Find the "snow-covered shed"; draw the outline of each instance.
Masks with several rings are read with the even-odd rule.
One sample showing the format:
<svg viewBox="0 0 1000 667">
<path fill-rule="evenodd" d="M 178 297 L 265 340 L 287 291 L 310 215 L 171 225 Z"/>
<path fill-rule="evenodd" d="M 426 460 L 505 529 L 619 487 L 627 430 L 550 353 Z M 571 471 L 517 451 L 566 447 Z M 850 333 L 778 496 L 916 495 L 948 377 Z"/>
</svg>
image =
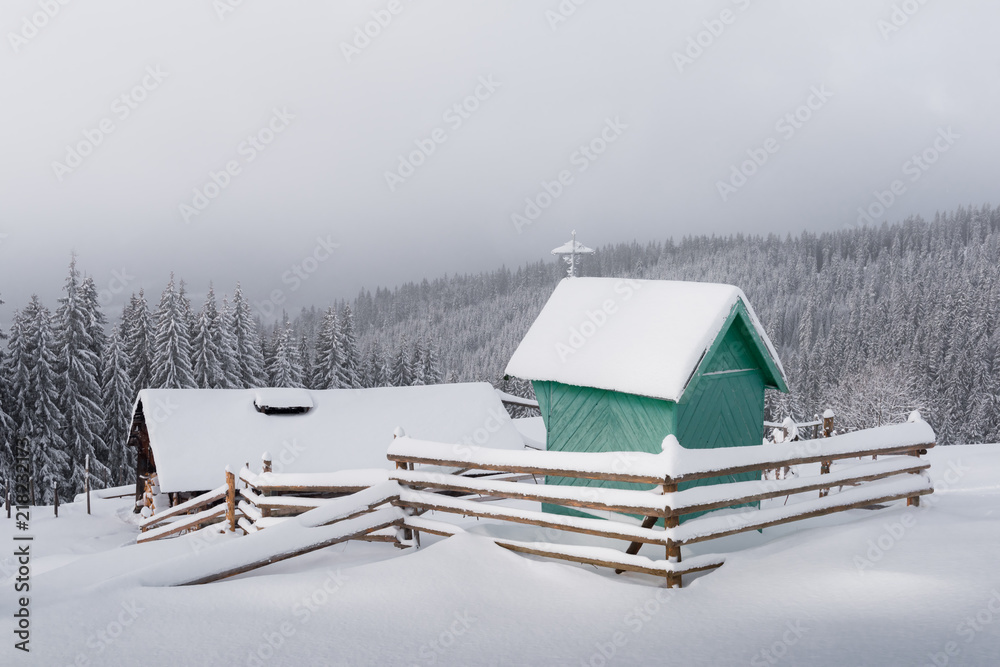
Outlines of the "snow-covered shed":
<svg viewBox="0 0 1000 667">
<path fill-rule="evenodd" d="M 505 373 L 532 381 L 545 425 L 547 450 L 586 452 L 625 451 L 659 452 L 665 436 L 673 434 L 686 449 L 762 445 L 765 388 L 787 392 L 786 378 L 776 352 L 743 292 L 735 286 L 708 283 L 587 278 L 567 278 L 560 282 L 510 360 Z M 549 479 L 549 483 L 636 488 L 629 484 L 595 480 Z M 752 479 L 753 472 L 732 479 Z M 553 511 L 569 511 L 557 506 L 546 507 Z M 692 484 L 722 482 L 718 478 Z"/>
<path fill-rule="evenodd" d="M 487 383 L 461 383 L 423 386 L 325 390 L 283 389 L 148 389 L 140 390 L 133 413 L 129 442 L 137 451 L 137 478 L 156 472 L 161 493 L 207 491 L 222 484 L 226 467 L 236 471 L 246 464 L 259 465 L 264 452 L 270 454 L 275 472 L 303 473 L 392 468 L 385 455 L 397 426 L 413 437 L 447 443 L 482 445 L 504 449 L 522 449 L 525 442 L 514 427 L 496 391 Z"/>
</svg>

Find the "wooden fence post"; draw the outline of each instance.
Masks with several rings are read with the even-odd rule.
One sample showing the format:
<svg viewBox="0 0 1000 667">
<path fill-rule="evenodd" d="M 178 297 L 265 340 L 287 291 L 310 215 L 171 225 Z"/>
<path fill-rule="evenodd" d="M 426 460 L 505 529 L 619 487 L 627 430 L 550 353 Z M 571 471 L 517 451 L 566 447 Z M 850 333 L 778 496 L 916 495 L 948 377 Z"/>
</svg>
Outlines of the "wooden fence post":
<svg viewBox="0 0 1000 667">
<path fill-rule="evenodd" d="M 91 513 L 90 480 L 90 467 L 89 469 L 90 457 L 87 453 L 85 460 L 85 490 L 86 498 L 87 514 L 90 515 Z"/>
<path fill-rule="evenodd" d="M 403 541 L 409 541 L 413 539 L 413 531 L 408 528 L 403 528 Z M 396 470 L 408 470 L 412 469 L 408 462 L 396 461 Z M 401 427 L 397 427 L 393 433 L 393 440 L 405 436 L 405 432 Z M 406 510 L 404 508 L 404 514 L 407 514 Z"/>
<path fill-rule="evenodd" d="M 54 500 L 54 513 L 55 517 L 58 517 L 59 502 L 58 485 L 56 482 L 53 482 Z"/>
<path fill-rule="evenodd" d="M 831 409 L 827 409 L 823 415 L 823 437 L 828 438 L 833 435 L 834 425 L 834 413 Z M 829 474 L 832 461 L 826 460 L 821 462 L 820 474 Z M 819 489 L 819 498 L 827 497 L 829 493 L 829 489 Z"/>
<path fill-rule="evenodd" d="M 676 544 L 673 540 L 668 538 L 666 546 L 666 558 L 669 563 L 678 565 L 681 561 L 681 552 L 680 545 Z M 667 588 L 682 588 L 682 575 L 668 572 L 667 577 Z M 665 527 L 668 530 L 679 526 L 679 516 L 675 514 L 664 519 Z M 678 487 L 677 484 L 664 484 L 662 494 L 675 493 Z"/>
<path fill-rule="evenodd" d="M 229 532 L 235 532 L 236 526 L 235 497 L 236 499 L 235 477 L 234 473 L 227 467 L 226 472 L 226 483 L 227 485 L 226 500 L 227 505 L 226 510 L 226 518 L 229 524 Z"/>
<path fill-rule="evenodd" d="M 264 452 L 262 455 L 262 474 L 272 472 L 272 455 L 268 452 Z M 272 512 L 269 507 L 260 508 L 262 518 L 271 516 Z M 271 491 L 259 490 L 259 493 L 263 496 L 267 496 L 271 495 Z"/>
<path fill-rule="evenodd" d="M 907 497 L 907 506 L 920 507 L 920 496 Z M 920 458 L 920 451 L 911 451 L 908 455 Z M 921 474 L 919 473 L 910 473 L 913 474 Z"/>
</svg>

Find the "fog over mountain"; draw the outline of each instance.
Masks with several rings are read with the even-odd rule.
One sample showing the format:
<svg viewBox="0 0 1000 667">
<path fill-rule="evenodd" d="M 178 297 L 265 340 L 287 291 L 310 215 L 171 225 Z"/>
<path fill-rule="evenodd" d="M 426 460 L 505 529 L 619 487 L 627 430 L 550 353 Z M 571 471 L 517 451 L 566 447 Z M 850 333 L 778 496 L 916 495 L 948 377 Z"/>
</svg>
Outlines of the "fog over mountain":
<svg viewBox="0 0 1000 667">
<path fill-rule="evenodd" d="M 998 143 L 998 50 L 991 48 L 1000 6 L 980 0 L 933 3 L 847 0 L 835 3 L 738 0 L 705 3 L 441 0 L 332 3 L 183 0 L 156 4 L 111 0 L 78 3 L 14 0 L 0 6 L 0 85 L 5 92 L 0 109 L 0 296 L 0 325 L 8 327 L 12 303 L 24 304 L 33 291 L 52 303 L 72 249 L 119 312 L 128 293 L 142 285 L 159 294 L 171 269 L 202 291 L 210 280 L 228 287 L 239 277 L 250 300 L 263 301 L 278 289 L 289 308 L 355 295 L 359 288 L 523 263 L 564 242 L 574 227 L 589 245 L 707 233 L 824 231 L 867 222 L 859 208 L 875 223 L 1000 200 L 991 167 Z"/>
</svg>

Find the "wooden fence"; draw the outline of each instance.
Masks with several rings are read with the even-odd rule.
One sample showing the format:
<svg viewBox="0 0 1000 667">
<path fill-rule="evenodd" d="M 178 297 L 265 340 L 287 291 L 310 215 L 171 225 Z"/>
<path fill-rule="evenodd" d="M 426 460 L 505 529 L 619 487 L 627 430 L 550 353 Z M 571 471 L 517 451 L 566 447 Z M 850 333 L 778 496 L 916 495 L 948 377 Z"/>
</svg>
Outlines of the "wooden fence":
<svg viewBox="0 0 1000 667">
<path fill-rule="evenodd" d="M 332 499 L 347 496 L 369 488 L 388 479 L 388 470 L 351 470 L 334 473 L 296 474 L 283 474 L 272 472 L 272 462 L 263 457 L 261 473 L 255 473 L 245 466 L 238 475 L 226 470 L 224 485 L 148 517 L 139 524 L 141 533 L 137 539 L 138 544 L 176 536 L 212 525 L 225 523 L 225 530 L 232 532 L 240 530 L 245 534 L 253 533 L 322 506 Z M 390 542 L 400 546 L 408 546 L 398 540 L 395 531 L 382 531 L 357 538 L 365 541 Z"/>
<path fill-rule="evenodd" d="M 908 504 L 919 504 L 919 497 L 934 491 L 925 473 L 931 464 L 918 458 L 935 444 L 932 428 L 917 418 L 907 423 L 819 439 L 719 450 L 685 450 L 669 435 L 662 454 L 634 452 L 580 453 L 500 450 L 413 440 L 399 430 L 387 454 L 398 469 L 287 475 L 272 472 L 266 459 L 259 474 L 244 466 L 238 476 L 227 470 L 224 485 L 145 519 L 138 542 L 146 542 L 225 522 L 225 530 L 253 534 L 310 512 L 310 518 L 342 505 L 345 509 L 317 526 L 357 521 L 290 546 L 277 554 L 186 583 L 203 583 L 345 540 L 381 541 L 404 547 L 418 545 L 420 532 L 448 536 L 463 531 L 459 525 L 426 517 L 428 511 L 546 528 L 544 541 L 494 537 L 496 544 L 516 552 L 664 577 L 668 587 L 681 586 L 683 575 L 717 568 L 725 562 L 723 554 L 682 555 L 682 547 L 718 538 L 843 511 L 906 499 Z M 685 482 L 818 463 L 820 472 L 781 479 L 764 479 L 679 489 Z M 648 486 L 648 491 L 544 483 L 547 477 L 626 482 Z M 793 503 L 763 508 L 744 508 L 680 520 L 684 516 L 782 497 L 794 497 Z M 585 534 L 624 544 L 618 547 L 573 545 L 559 539 L 563 533 Z M 585 516 L 558 514 L 503 501 L 529 501 L 573 509 Z M 639 554 L 643 544 L 663 548 L 663 559 Z M 377 503 L 358 504 L 377 488 Z M 385 504 L 398 508 L 391 517 Z M 819 490 L 819 497 L 800 495 Z M 880 456 L 879 460 L 857 460 L 869 456 Z M 611 513 L 600 519 L 592 513 Z"/>
<path fill-rule="evenodd" d="M 683 575 L 719 567 L 725 562 L 722 555 L 701 555 L 682 560 L 682 546 L 814 517 L 904 499 L 911 505 L 934 490 L 923 473 L 931 465 L 918 457 L 935 444 L 933 431 L 922 420 L 817 440 L 725 449 L 724 465 L 718 465 L 720 450 L 683 450 L 688 465 L 678 470 L 670 456 L 633 452 L 589 454 L 539 451 L 507 451 L 425 442 L 400 436 L 391 446 L 387 457 L 399 467 L 392 476 L 402 487 L 397 503 L 407 514 L 403 527 L 415 531 L 449 536 L 461 530 L 456 525 L 423 517 L 429 511 L 532 525 L 550 530 L 548 542 L 530 542 L 494 537 L 496 544 L 513 551 L 665 577 L 668 587 L 681 586 Z M 475 478 L 476 471 L 638 483 L 654 487 L 648 491 L 545 484 L 526 484 L 515 481 Z M 728 483 L 678 490 L 684 482 L 820 462 L 819 475 Z M 472 501 L 477 497 L 540 502 L 581 511 L 611 512 L 644 517 L 642 523 L 573 516 Z M 780 506 L 698 516 L 680 524 L 681 516 L 818 490 L 822 495 Z M 555 539 L 560 532 L 580 533 L 629 543 L 626 549 L 566 545 Z M 665 548 L 663 560 L 637 554 L 644 543 Z M 874 455 L 892 457 L 875 461 L 853 462 L 832 471 L 829 463 Z M 418 465 L 435 467 L 429 470 L 416 469 Z M 825 496 L 835 486 L 840 492 Z"/>
</svg>

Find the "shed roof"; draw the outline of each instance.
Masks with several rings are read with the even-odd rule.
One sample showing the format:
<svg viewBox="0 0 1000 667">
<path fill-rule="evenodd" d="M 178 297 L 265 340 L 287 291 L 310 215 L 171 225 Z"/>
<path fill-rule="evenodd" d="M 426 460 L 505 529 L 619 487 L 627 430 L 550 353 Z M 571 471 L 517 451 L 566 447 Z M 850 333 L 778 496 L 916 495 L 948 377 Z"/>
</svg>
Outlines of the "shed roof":
<svg viewBox="0 0 1000 667">
<path fill-rule="evenodd" d="M 744 317 L 763 358 L 767 385 L 786 390 L 786 383 L 778 355 L 741 289 L 734 286 L 710 283 L 599 278 L 574 278 L 561 280 L 507 365 L 506 373 L 526 379 L 554 381 L 577 386 L 592 387 L 678 402 L 706 353 L 733 318 Z"/>
<path fill-rule="evenodd" d="M 507 449 L 523 449 L 524 443 L 491 385 L 483 382 L 369 389 L 299 390 L 142 389 L 136 403 L 141 403 L 162 492 L 206 490 L 220 486 L 226 466 L 236 471 L 247 462 L 257 467 L 265 451 L 271 454 L 275 472 L 302 473 L 391 467 L 385 456 L 396 426 L 414 437 L 448 443 L 467 443 Z M 265 396 L 268 406 L 311 405 L 307 412 L 296 414 L 264 414 L 254 404 Z"/>
</svg>

